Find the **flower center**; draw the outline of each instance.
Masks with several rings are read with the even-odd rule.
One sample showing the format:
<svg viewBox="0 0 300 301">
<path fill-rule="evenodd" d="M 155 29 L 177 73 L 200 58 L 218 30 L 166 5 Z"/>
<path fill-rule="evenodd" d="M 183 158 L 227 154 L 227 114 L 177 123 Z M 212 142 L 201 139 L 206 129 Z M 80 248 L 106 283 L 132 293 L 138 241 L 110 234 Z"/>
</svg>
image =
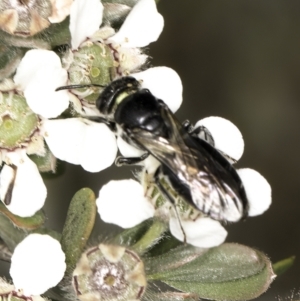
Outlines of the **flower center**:
<svg viewBox="0 0 300 301">
<path fill-rule="evenodd" d="M 94 290 L 99 291 L 106 295 L 116 296 L 121 294 L 123 290 L 125 290 L 128 285 L 125 279 L 125 273 L 124 268 L 121 263 L 115 264 L 110 262 L 106 260 L 102 260 L 104 261 L 99 262 L 93 272 L 92 282 L 94 286 Z"/>
<path fill-rule="evenodd" d="M 69 69 L 70 84 L 99 84 L 104 86 L 108 84 L 114 76 L 115 69 L 113 56 L 108 46 L 100 42 L 94 43 L 90 42 L 86 42 L 78 51 L 74 51 L 74 60 Z M 94 92 L 87 93 L 87 95 L 81 94 L 89 89 L 91 92 L 91 88 L 86 89 L 86 88 L 79 89 L 80 94 L 77 94 L 81 96 L 90 103 L 95 103 L 99 95 L 99 89 L 100 88 L 96 87 Z"/>
<path fill-rule="evenodd" d="M 99 301 L 136 300 L 141 299 L 145 291 L 146 285 L 146 281 L 143 263 L 136 253 L 123 247 L 119 246 L 101 244 L 88 250 L 83 254 L 76 267 L 73 273 L 73 286 L 78 298 L 82 301 L 90 300 Z"/>
</svg>

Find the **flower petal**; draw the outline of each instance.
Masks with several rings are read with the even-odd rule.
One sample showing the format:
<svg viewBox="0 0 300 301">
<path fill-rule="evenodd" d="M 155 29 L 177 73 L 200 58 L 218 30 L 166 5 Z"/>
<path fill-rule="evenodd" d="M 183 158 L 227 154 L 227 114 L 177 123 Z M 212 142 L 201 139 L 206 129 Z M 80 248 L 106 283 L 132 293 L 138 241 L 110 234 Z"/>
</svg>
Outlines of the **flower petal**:
<svg viewBox="0 0 300 301">
<path fill-rule="evenodd" d="M 70 13 L 70 9 L 71 5 L 73 2 L 72 0 L 52 0 L 52 13 L 50 17 L 48 17 L 49 21 L 52 23 L 58 23 L 63 21 Z"/>
<path fill-rule="evenodd" d="M 214 140 L 215 144 L 215 148 L 219 150 L 223 153 L 236 161 L 240 159 L 243 153 L 244 149 L 244 141 L 241 133 L 237 127 L 233 123 L 228 120 L 221 117 L 211 116 L 213 117 L 208 117 L 200 120 L 196 123 L 195 128 L 200 127 L 198 126 L 203 126 L 207 128 L 211 134 Z"/>
<path fill-rule="evenodd" d="M 16 289 L 23 290 L 24 295 L 28 296 L 33 295 L 40 295 L 50 288 L 58 284 L 61 279 L 63 278 L 66 267 L 65 260 L 65 256 L 58 241 L 48 235 L 34 234 L 30 234 L 20 243 L 16 247 L 12 256 L 11 261 L 10 274 Z"/>
<path fill-rule="evenodd" d="M 213 220 L 207 217 L 201 217 L 193 221 L 186 221 L 182 220 L 181 224 L 185 232 L 187 243 L 188 243 L 197 247 L 208 248 L 214 247 L 220 245 L 226 240 L 227 232 L 218 221 Z M 184 236 L 177 217 L 174 217 L 170 219 L 169 225 L 172 235 L 181 241 L 184 241 Z"/>
<path fill-rule="evenodd" d="M 47 118 L 54 118 L 61 114 L 64 110 L 68 108 L 69 102 L 69 97 L 67 91 L 60 91 L 56 92 L 55 89 L 66 84 L 67 80 L 67 71 L 63 69 L 59 58 L 53 51 L 33 49 L 27 52 L 23 58 L 17 70 L 17 72 L 14 78 L 15 83 L 23 90 L 28 104 L 35 113 Z"/>
<path fill-rule="evenodd" d="M 86 127 L 85 138 L 83 144 L 83 149 L 81 161 L 81 164 L 84 169 L 90 172 L 97 172 L 107 168 L 108 167 L 113 164 L 117 154 L 117 148 L 116 139 L 114 134 L 105 124 L 101 123 L 97 123 L 93 122 Z"/>
<path fill-rule="evenodd" d="M 122 47 L 144 47 L 157 40 L 162 31 L 164 24 L 164 20 L 161 14 L 160 15 L 157 11 L 156 5 L 154 0 L 140 0 L 133 8 L 127 17 L 119 31 L 112 37 L 108 39 L 109 42 L 113 42 L 122 45 Z"/>
<path fill-rule="evenodd" d="M 71 33 L 72 39 L 71 44 L 72 42 L 72 49 L 77 49 L 82 42 L 88 37 L 94 34 L 99 28 L 102 22 L 103 10 L 103 6 L 100 0 L 75 0 L 71 6 L 70 19 L 70 24 L 69 28 Z"/>
<path fill-rule="evenodd" d="M 68 119 L 48 120 L 43 121 L 43 134 L 48 145 L 51 151 L 55 157 L 73 164 L 80 164 L 81 148 L 83 142 L 84 132 L 84 128 L 85 126 L 81 119 L 75 118 Z"/>
<path fill-rule="evenodd" d="M 129 228 L 133 227 L 147 219 L 153 217 L 155 210 L 153 206 L 150 202 L 144 195 L 144 190 L 141 184 L 131 179 L 129 180 L 111 181 L 102 187 L 99 193 L 99 197 L 96 202 L 97 202 L 98 212 L 102 220 L 107 223 L 112 223 L 124 228 Z"/>
<path fill-rule="evenodd" d="M 261 174 L 254 170 L 249 168 L 245 168 L 239 169 L 237 171 L 243 183 L 249 203 L 249 207 L 248 216 L 254 216 L 259 215 L 266 211 L 270 206 L 272 201 L 271 192 L 271 186 L 267 181 Z"/>
<path fill-rule="evenodd" d="M 177 72 L 172 69 L 167 67 L 162 66 L 160 67 L 154 67 L 138 73 L 131 74 L 135 79 L 142 81 L 142 87 L 150 90 L 152 94 L 164 101 L 168 106 L 173 113 L 177 111 L 180 106 L 182 102 L 182 94 L 183 88 L 181 80 Z"/>
<path fill-rule="evenodd" d="M 13 186 L 11 202 L 7 207 L 12 213 L 22 217 L 28 217 L 33 215 L 43 207 L 47 194 L 47 190 L 36 165 L 25 155 L 21 157 L 17 155 L 13 157 L 11 154 L 11 163 L 17 167 L 14 184 Z M 4 165 L 0 175 L 0 190 L 1 198 L 3 201 L 14 176 L 14 169 L 8 165 Z"/>
<path fill-rule="evenodd" d="M 138 149 L 135 147 L 129 144 L 119 136 L 117 138 L 117 142 L 118 148 L 123 156 L 126 157 L 139 157 L 145 153 L 145 151 Z"/>
<path fill-rule="evenodd" d="M 45 120 L 43 127 L 45 139 L 54 156 L 61 160 L 63 160 L 73 164 L 81 164 L 85 170 L 92 172 L 98 172 L 108 167 L 113 163 L 117 153 L 117 147 L 114 135 L 105 124 L 92 122 L 81 118 L 68 118 L 70 119 L 58 120 Z"/>
</svg>

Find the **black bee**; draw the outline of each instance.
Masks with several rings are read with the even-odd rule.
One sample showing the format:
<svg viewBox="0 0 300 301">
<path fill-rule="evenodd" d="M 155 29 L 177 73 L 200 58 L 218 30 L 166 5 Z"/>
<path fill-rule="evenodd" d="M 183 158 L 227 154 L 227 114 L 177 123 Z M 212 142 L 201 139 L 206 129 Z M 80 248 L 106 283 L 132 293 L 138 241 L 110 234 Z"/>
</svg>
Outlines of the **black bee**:
<svg viewBox="0 0 300 301">
<path fill-rule="evenodd" d="M 241 180 L 236 171 L 231 164 L 213 145 L 213 140 L 206 141 L 200 137 L 208 133 L 207 129 L 199 128 L 193 129 L 188 122 L 181 124 L 163 101 L 157 98 L 147 89 L 142 89 L 139 81 L 132 77 L 123 77 L 110 83 L 98 97 L 96 105 L 108 125 L 129 144 L 146 152 L 139 158 L 130 158 L 120 157 L 116 159 L 116 165 L 135 164 L 146 159 L 150 154 L 161 162 L 154 175 L 154 180 L 157 186 L 172 204 L 176 205 L 176 200 L 170 190 L 175 191 L 177 195 L 198 210 L 214 219 L 221 221 L 237 221 L 247 216 L 248 204 L 246 193 Z"/>
</svg>

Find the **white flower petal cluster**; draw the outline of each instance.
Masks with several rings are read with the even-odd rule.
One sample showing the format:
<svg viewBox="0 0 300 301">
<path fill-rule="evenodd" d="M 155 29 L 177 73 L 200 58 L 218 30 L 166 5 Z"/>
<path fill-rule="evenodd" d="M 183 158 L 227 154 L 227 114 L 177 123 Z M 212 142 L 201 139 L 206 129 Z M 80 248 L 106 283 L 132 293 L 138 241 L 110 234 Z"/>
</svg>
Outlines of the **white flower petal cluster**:
<svg viewBox="0 0 300 301">
<path fill-rule="evenodd" d="M 22 91 L 26 99 L 28 105 L 34 113 L 38 114 L 40 120 L 59 116 L 69 105 L 69 98 L 66 91 L 55 92 L 57 86 L 65 85 L 67 80 L 67 72 L 62 67 L 59 57 L 53 51 L 33 49 L 27 52 L 20 63 L 14 78 L 14 83 L 18 91 Z M 26 154 L 37 154 L 42 156 L 45 154 L 42 132 L 36 132 L 34 136 L 40 145 L 33 152 L 32 147 L 33 143 L 25 144 L 14 150 L 1 150 L 1 159 L 5 164 L 0 174 L 0 196 L 2 201 L 6 199 L 7 195 L 11 194 L 10 204 L 6 206 L 14 214 L 24 217 L 32 216 L 43 207 L 47 195 L 47 191 L 37 167 L 29 158 Z M 15 172 L 11 165 L 16 166 Z"/>
<path fill-rule="evenodd" d="M 152 200 L 149 197 L 147 204 L 146 192 L 141 184 L 136 181 L 133 185 L 132 180 L 124 180 L 122 181 L 112 181 L 107 184 L 101 189 L 97 200 L 98 212 L 103 220 L 110 223 L 113 223 L 125 228 L 129 228 L 150 217 L 154 217 L 157 212 L 149 210 L 149 203 L 154 207 Z M 172 234 L 178 239 L 182 241 L 186 241 L 194 246 L 207 248 L 216 246 L 224 242 L 228 233 L 219 222 L 201 214 L 192 218 L 181 215 L 180 224 L 171 204 L 170 206 L 169 215 L 169 227 Z M 196 127 L 201 126 L 205 126 L 211 134 L 216 148 L 223 154 L 237 161 L 242 155 L 244 147 L 244 142 L 240 131 L 231 122 L 220 117 L 209 117 L 197 122 Z M 246 168 L 237 171 L 243 183 L 249 204 L 249 216 L 259 215 L 268 209 L 271 203 L 271 188 L 266 179 L 253 169 Z M 119 141 L 118 145 L 127 154 L 138 156 L 140 153 L 134 151 L 130 145 L 125 145 L 123 141 Z M 151 172 L 153 173 L 160 162 L 154 161 L 156 165 Z M 149 163 L 145 162 L 146 169 L 149 173 Z M 123 207 L 119 214 L 117 212 L 119 207 Z"/>
<path fill-rule="evenodd" d="M 15 288 L 20 291 L 26 296 L 38 295 L 42 294 L 49 289 L 57 285 L 63 277 L 66 269 L 65 256 L 64 252 L 62 251 L 60 243 L 55 239 L 48 235 L 36 234 L 30 234 L 22 241 L 17 245 L 12 256 L 11 261 L 10 274 L 12 278 Z"/>
</svg>

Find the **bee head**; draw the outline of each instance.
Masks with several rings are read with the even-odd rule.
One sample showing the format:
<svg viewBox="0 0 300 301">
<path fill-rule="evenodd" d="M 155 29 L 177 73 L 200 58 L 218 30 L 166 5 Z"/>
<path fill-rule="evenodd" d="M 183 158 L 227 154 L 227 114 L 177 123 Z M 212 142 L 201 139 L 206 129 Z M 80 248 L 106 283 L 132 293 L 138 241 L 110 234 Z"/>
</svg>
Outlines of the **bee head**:
<svg viewBox="0 0 300 301">
<path fill-rule="evenodd" d="M 127 76 L 128 77 L 123 77 L 116 80 L 109 84 L 103 91 L 99 96 L 96 102 L 96 106 L 99 111 L 107 118 L 113 115 L 117 107 L 122 101 L 125 98 L 129 95 L 139 90 L 140 88 L 140 82 L 134 78 Z"/>
</svg>

